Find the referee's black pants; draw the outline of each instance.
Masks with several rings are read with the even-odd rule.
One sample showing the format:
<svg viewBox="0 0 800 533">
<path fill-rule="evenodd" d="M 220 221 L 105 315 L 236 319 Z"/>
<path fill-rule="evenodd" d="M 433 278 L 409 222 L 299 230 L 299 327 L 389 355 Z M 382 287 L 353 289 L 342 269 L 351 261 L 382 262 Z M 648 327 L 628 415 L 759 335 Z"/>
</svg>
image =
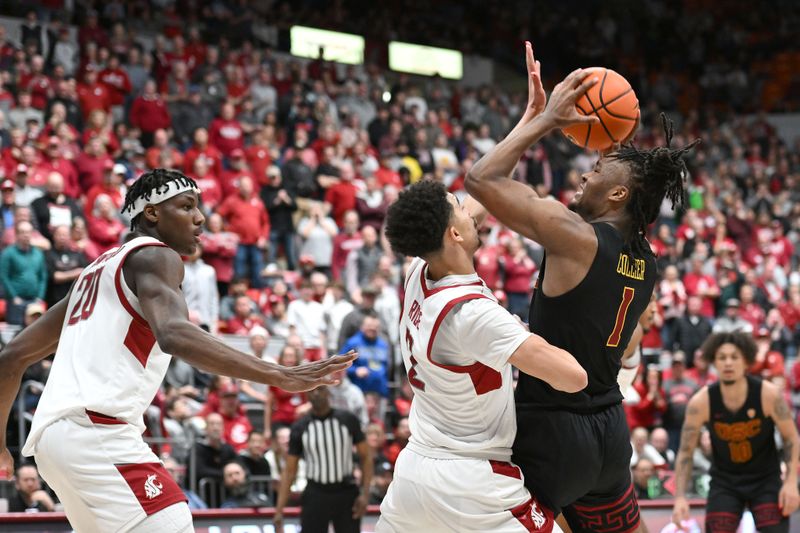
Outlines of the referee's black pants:
<svg viewBox="0 0 800 533">
<path fill-rule="evenodd" d="M 301 500 L 301 527 L 303 533 L 327 533 L 330 523 L 332 522 L 336 533 L 360 533 L 360 518 L 356 519 L 352 517 L 352 507 L 359 493 L 358 487 L 354 485 L 339 485 L 328 487 L 313 482 L 309 482 L 303 493 Z"/>
</svg>

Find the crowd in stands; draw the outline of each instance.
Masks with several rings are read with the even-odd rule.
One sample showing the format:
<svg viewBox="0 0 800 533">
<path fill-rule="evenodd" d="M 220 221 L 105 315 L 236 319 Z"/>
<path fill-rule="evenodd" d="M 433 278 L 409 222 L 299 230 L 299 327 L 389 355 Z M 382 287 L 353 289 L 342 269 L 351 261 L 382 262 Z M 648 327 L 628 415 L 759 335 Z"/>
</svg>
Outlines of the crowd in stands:
<svg viewBox="0 0 800 533">
<path fill-rule="evenodd" d="M 398 361 L 397 332 L 405 258 L 394 256 L 381 232 L 387 209 L 405 185 L 424 179 L 442 180 L 455 195 L 463 195 L 465 173 L 515 125 L 526 95 L 492 87 L 466 88 L 435 78 L 411 78 L 370 64 L 363 69 L 288 58 L 252 38 L 256 6 L 244 1 L 204 3 L 104 1 L 99 13 L 78 2 L 82 24 L 75 35 L 61 21 L 62 10 L 30 9 L 17 35 L 0 25 L 0 282 L 5 323 L 24 328 L 65 295 L 83 267 L 125 238 L 130 222 L 120 212 L 127 185 L 150 168 L 167 167 L 183 171 L 198 183 L 207 220 L 200 250 L 185 260 L 184 292 L 193 322 L 263 359 L 293 366 L 355 348 L 361 356 L 331 391 L 331 406 L 355 414 L 376 462 L 370 501 L 379 503 L 391 479 L 392 466 L 409 437 L 408 416 L 413 392 Z M 748 75 L 770 84 L 770 68 L 747 71 L 740 100 L 735 98 L 736 76 L 714 81 L 712 67 L 728 72 L 718 49 L 737 46 L 747 60 L 772 65 L 778 44 L 758 38 L 767 23 L 783 30 L 797 23 L 796 6 L 776 22 L 770 9 L 730 19 L 731 31 L 719 31 L 705 19 L 688 19 L 657 1 L 648 9 L 661 9 L 663 42 L 620 70 L 631 75 L 642 103 L 642 125 L 636 141 L 643 148 L 665 143 L 657 113 L 665 108 L 676 122 L 675 146 L 703 139 L 689 159 L 689 207 L 678 214 L 665 206 L 650 238 L 662 272 L 653 303 L 654 321 L 644 337 L 642 370 L 626 403 L 632 434 L 634 479 L 640 498 L 669 495 L 670 474 L 686 403 L 695 390 L 716 378 L 696 354 L 710 331 L 741 329 L 752 332 L 760 346 L 753 372 L 781 386 L 792 399 L 800 389 L 800 366 L 794 365 L 800 333 L 800 197 L 800 142 L 785 143 L 762 114 L 747 118 L 738 111 L 764 108 Z M 290 427 L 311 410 L 306 395 L 200 373 L 176 357 L 147 415 L 148 438 L 186 489 L 191 506 L 256 506 L 272 504 L 290 446 Z M 543 250 L 490 219 L 480 231 L 484 244 L 476 256 L 476 269 L 501 302 L 524 320 Z M 596 158 L 555 133 L 529 149 L 516 169 L 516 178 L 557 201 L 568 202 Z M 371 28 L 350 27 L 347 1 L 311 13 L 307 1 L 294 10 L 282 2 L 265 18 L 284 30 L 289 21 L 329 24 L 370 35 L 387 29 L 385 17 L 371 18 Z M 508 46 L 521 56 L 519 25 L 497 22 L 496 39 L 480 40 L 467 3 L 449 7 L 450 31 L 442 33 L 443 45 L 467 35 L 459 46 Z M 618 23 L 602 35 L 608 45 L 599 57 L 639 57 L 625 52 L 638 44 Z M 563 70 L 594 59 L 587 47 L 567 61 L 565 47 L 541 48 L 541 60 Z M 542 35 L 597 34 L 591 18 L 562 28 L 543 12 Z M 710 452 L 707 437 L 695 456 L 696 493 L 701 495 Z M 50 360 L 30 368 L 25 379 L 46 383 Z M 292 490 L 296 503 L 307 481 L 302 460 Z M 18 397 L 26 412 L 36 409 L 36 387 Z M 396 17 L 396 35 L 408 35 L 410 18 Z M 685 10 L 707 9 L 713 2 L 684 2 Z M 156 30 L 152 50 L 137 37 Z M 698 56 L 681 52 L 696 50 L 698 40 L 708 49 Z M 684 106 L 683 98 L 715 104 Z M 490 8 L 508 16 L 512 5 Z M 424 27 L 439 28 L 434 17 Z M 388 14 L 399 7 L 383 3 Z"/>
</svg>

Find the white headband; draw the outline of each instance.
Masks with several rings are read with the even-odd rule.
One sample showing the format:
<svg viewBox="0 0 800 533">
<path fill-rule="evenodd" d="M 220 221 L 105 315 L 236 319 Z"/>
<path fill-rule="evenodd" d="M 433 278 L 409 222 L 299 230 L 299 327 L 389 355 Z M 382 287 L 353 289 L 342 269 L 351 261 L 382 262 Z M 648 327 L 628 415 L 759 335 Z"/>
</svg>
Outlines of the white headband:
<svg viewBox="0 0 800 533">
<path fill-rule="evenodd" d="M 164 185 L 157 188 L 160 189 L 167 188 L 157 193 L 155 189 L 151 191 L 149 199 L 141 197 L 136 200 L 124 210 L 132 219 L 141 213 L 147 204 L 155 205 L 159 204 L 184 192 L 193 191 L 200 195 L 200 190 L 188 183 L 186 185 L 182 184 L 177 181 L 169 181 Z"/>
</svg>

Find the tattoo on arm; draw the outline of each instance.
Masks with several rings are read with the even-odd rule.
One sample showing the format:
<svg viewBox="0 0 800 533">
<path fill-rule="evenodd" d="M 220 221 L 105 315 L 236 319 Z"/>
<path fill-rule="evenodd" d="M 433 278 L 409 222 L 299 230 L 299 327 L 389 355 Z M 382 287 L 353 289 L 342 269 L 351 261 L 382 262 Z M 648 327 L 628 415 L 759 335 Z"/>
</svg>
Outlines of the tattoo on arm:
<svg viewBox="0 0 800 533">
<path fill-rule="evenodd" d="M 791 413 L 783 397 L 779 394 L 776 398 L 773 408 L 774 410 L 774 418 L 778 421 L 782 421 L 787 420 L 791 418 Z"/>
<path fill-rule="evenodd" d="M 676 496 L 684 496 L 692 473 L 693 465 L 693 454 L 699 438 L 700 428 L 685 422 L 682 429 L 679 452 L 676 461 Z"/>
</svg>

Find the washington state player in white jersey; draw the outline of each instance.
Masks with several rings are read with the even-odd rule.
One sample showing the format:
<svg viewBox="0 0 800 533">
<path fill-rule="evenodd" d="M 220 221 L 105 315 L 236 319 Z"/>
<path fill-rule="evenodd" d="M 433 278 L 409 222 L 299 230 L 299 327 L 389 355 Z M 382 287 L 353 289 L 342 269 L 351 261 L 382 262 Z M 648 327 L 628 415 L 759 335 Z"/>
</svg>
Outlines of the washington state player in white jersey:
<svg viewBox="0 0 800 533">
<path fill-rule="evenodd" d="M 0 423 L 4 429 L 25 368 L 52 353 L 56 355 L 22 454 L 35 457 L 43 478 L 59 495 L 71 525 L 79 532 L 142 531 L 165 532 L 192 531 L 192 518 L 182 492 L 141 437 L 143 413 L 160 387 L 172 354 L 205 371 L 277 386 L 290 391 L 304 391 L 333 381 L 329 374 L 350 366 L 354 353 L 307 365 L 289 368 L 272 364 L 234 350 L 188 321 L 188 312 L 180 287 L 185 270 L 179 254 L 191 255 L 198 244 L 204 218 L 198 207 L 199 198 L 196 184 L 178 172 L 158 168 L 141 176 L 129 189 L 123 209 L 132 217 L 132 232 L 127 243 L 104 254 L 84 270 L 68 296 L 20 334 L 0 354 Z M 5 430 L 0 441 L 0 469 L 13 472 L 13 460 L 5 444 Z"/>
<path fill-rule="evenodd" d="M 477 228 L 486 211 L 476 202 L 468 199 L 466 208 L 438 182 L 422 181 L 405 190 L 390 208 L 387 218 L 386 234 L 395 252 L 416 257 L 407 273 L 400 330 L 401 349 L 410 384 L 416 389 L 409 418 L 411 433 L 409 443 L 398 457 L 393 481 L 382 504 L 377 532 L 435 531 L 486 532 L 560 531 L 554 522 L 551 510 L 542 507 L 524 486 L 520 469 L 509 461 L 516 430 L 511 364 L 562 391 L 577 392 L 587 385 L 586 373 L 571 355 L 527 331 L 506 309 L 502 308 L 474 270 L 473 257 L 480 244 Z"/>
</svg>

